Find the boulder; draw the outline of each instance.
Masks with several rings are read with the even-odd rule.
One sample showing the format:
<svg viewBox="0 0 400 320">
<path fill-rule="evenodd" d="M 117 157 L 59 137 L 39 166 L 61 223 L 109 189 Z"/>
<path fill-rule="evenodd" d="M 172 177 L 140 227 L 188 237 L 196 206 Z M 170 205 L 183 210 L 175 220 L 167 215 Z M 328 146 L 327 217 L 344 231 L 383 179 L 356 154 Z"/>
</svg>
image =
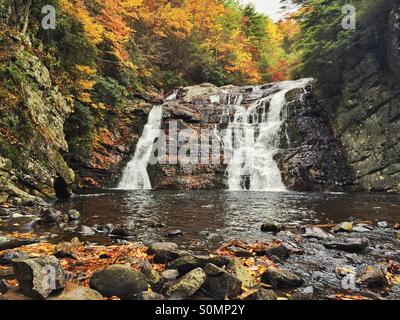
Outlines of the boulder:
<svg viewBox="0 0 400 320">
<path fill-rule="evenodd" d="M 160 292 L 163 286 L 164 282 L 164 280 L 162 276 L 156 271 L 152 269 L 151 265 L 149 266 L 142 266 L 141 271 L 145 277 L 152 290 L 156 292 Z"/>
<path fill-rule="evenodd" d="M 22 260 L 14 260 L 13 265 L 14 271 L 18 280 L 21 292 L 25 295 L 35 299 L 45 299 L 52 293 L 64 288 L 66 284 L 66 278 L 63 270 L 57 258 L 50 256 L 48 257 L 41 257 Z"/>
<path fill-rule="evenodd" d="M 171 281 L 177 279 L 179 276 L 179 271 L 174 269 L 166 269 L 161 273 L 161 277 L 166 281 Z"/>
<path fill-rule="evenodd" d="M 36 224 L 43 225 L 56 224 L 60 224 L 68 222 L 69 219 L 67 214 L 63 214 L 62 212 L 57 210 L 53 208 L 43 208 L 41 211 L 39 219 Z"/>
<path fill-rule="evenodd" d="M 259 255 L 263 255 L 267 256 L 271 258 L 276 257 L 281 260 L 285 260 L 290 257 L 291 251 L 285 244 L 281 243 L 277 243 L 258 252 L 257 254 Z"/>
<path fill-rule="evenodd" d="M 202 286 L 206 279 L 206 275 L 202 268 L 198 268 L 191 271 L 182 277 L 177 280 L 166 288 L 166 295 L 169 299 L 174 300 L 180 300 L 187 299 L 198 291 Z"/>
<path fill-rule="evenodd" d="M 278 233 L 283 230 L 283 226 L 280 224 L 276 222 L 272 222 L 268 221 L 262 224 L 261 229 L 262 232 Z"/>
<path fill-rule="evenodd" d="M 243 286 L 247 288 L 253 288 L 257 283 L 256 277 L 254 276 L 252 272 L 242 265 L 239 261 L 235 259 L 230 262 L 226 269 L 227 271 L 228 272 L 241 281 Z"/>
<path fill-rule="evenodd" d="M 103 270 L 97 271 L 93 274 L 90 280 L 90 288 L 96 290 L 106 297 L 111 297 L 116 296 L 122 299 L 129 300 L 136 294 L 147 290 L 148 288 L 147 282 L 145 276 L 139 271 L 131 269 L 131 267 L 127 265 L 111 265 Z"/>
<path fill-rule="evenodd" d="M 346 239 L 342 240 L 334 241 L 324 244 L 325 248 L 330 249 L 332 249 L 344 251 L 351 253 L 359 253 L 363 251 L 368 247 L 369 243 L 368 239 L 364 238 L 362 239 Z"/>
<path fill-rule="evenodd" d="M 388 286 L 388 281 L 385 272 L 380 268 L 376 268 L 378 269 L 369 269 L 365 271 L 359 276 L 357 280 L 357 284 L 371 288 L 380 288 Z"/>
<path fill-rule="evenodd" d="M 10 252 L 0 255 L 0 265 L 7 266 L 7 265 L 11 265 L 14 260 L 22 260 L 27 259 L 29 258 L 29 254 L 25 252 L 22 252 L 17 251 L 13 252 Z"/>
<path fill-rule="evenodd" d="M 6 237 L 0 236 L 0 251 L 9 250 L 17 248 L 28 245 L 33 244 L 38 242 L 37 240 L 21 239 Z"/>
<path fill-rule="evenodd" d="M 202 287 L 203 291 L 209 296 L 215 299 L 219 300 L 223 300 L 227 298 L 231 299 L 236 297 L 240 295 L 242 290 L 242 282 L 237 278 L 230 274 L 224 270 L 212 264 L 208 264 L 204 267 L 204 271 L 206 275 L 206 279 Z"/>
<path fill-rule="evenodd" d="M 295 274 L 288 271 L 270 268 L 261 276 L 261 281 L 275 288 L 283 289 L 288 288 L 292 288 L 301 286 L 304 282 L 302 278 Z"/>
<path fill-rule="evenodd" d="M 210 263 L 214 264 L 220 267 L 227 265 L 232 261 L 230 258 L 221 256 L 198 256 L 188 255 L 179 258 L 171 262 L 169 265 L 170 268 L 175 269 L 182 273 L 185 273 L 199 267 L 203 267 Z"/>
<path fill-rule="evenodd" d="M 154 255 L 154 262 L 157 263 L 165 263 L 170 262 L 177 259 L 183 255 L 185 254 L 179 249 L 179 248 L 177 244 L 172 242 L 154 242 L 149 246 L 148 250 L 148 254 L 153 255 Z"/>
<path fill-rule="evenodd" d="M 124 238 L 128 238 L 134 236 L 134 229 L 128 226 L 122 226 L 120 225 L 111 230 L 110 235 L 116 237 Z"/>
</svg>

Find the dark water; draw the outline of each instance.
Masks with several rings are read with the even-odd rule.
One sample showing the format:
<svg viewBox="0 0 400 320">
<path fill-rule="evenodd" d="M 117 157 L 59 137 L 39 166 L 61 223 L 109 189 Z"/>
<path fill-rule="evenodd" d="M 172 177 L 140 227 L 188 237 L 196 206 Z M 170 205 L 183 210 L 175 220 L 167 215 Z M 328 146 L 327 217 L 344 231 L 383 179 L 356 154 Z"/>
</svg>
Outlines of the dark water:
<svg viewBox="0 0 400 320">
<path fill-rule="evenodd" d="M 294 224 L 313 224 L 339 222 L 350 220 L 361 221 L 359 220 L 386 221 L 390 223 L 400 222 L 400 195 L 370 194 L 297 193 L 234 192 L 228 191 L 193 191 L 189 192 L 173 191 L 136 191 L 124 192 L 111 190 L 97 194 L 78 196 L 66 202 L 57 204 L 62 209 L 74 208 L 80 211 L 83 217 L 81 223 L 88 226 L 111 223 L 115 225 L 120 224 L 134 226 L 135 234 L 134 240 L 138 240 L 147 243 L 152 241 L 165 239 L 168 232 L 177 229 L 183 230 L 183 237 L 172 239 L 187 247 L 194 247 L 198 249 L 214 249 L 230 239 L 241 239 L 250 241 L 265 240 L 266 235 L 260 232 L 261 223 L 268 219 L 277 220 L 287 225 Z M 101 242 L 102 238 L 97 236 L 93 239 Z M 154 227 L 161 222 L 165 227 Z M 63 234 L 67 237 L 72 228 Z M 79 225 L 76 232 L 80 230 Z"/>
</svg>

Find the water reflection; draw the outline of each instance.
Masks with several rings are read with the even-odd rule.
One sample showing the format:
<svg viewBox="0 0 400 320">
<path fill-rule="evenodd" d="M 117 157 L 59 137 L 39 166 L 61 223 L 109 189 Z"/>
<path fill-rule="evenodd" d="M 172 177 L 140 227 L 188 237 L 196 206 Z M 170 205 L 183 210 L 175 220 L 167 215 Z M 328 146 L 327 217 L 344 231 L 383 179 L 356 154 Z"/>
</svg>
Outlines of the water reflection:
<svg viewBox="0 0 400 320">
<path fill-rule="evenodd" d="M 265 240 L 266 235 L 259 231 L 261 223 L 267 219 L 272 219 L 288 224 L 299 223 L 306 224 L 339 222 L 350 219 L 361 220 L 385 220 L 392 223 L 400 221 L 400 195 L 364 194 L 314 193 L 276 193 L 254 192 L 210 191 L 131 191 L 127 192 L 114 190 L 95 195 L 79 196 L 58 205 L 63 209 L 75 208 L 83 214 L 82 224 L 92 226 L 98 224 L 127 224 L 133 226 L 136 233 L 135 240 L 140 240 L 146 243 L 156 240 L 166 239 L 166 234 L 170 231 L 177 229 L 183 230 L 183 237 L 173 240 L 186 246 L 200 248 L 216 248 L 223 242 L 238 238 L 253 241 Z M 166 227 L 158 227 L 162 223 Z M 99 236 L 95 239 L 100 241 Z"/>
</svg>

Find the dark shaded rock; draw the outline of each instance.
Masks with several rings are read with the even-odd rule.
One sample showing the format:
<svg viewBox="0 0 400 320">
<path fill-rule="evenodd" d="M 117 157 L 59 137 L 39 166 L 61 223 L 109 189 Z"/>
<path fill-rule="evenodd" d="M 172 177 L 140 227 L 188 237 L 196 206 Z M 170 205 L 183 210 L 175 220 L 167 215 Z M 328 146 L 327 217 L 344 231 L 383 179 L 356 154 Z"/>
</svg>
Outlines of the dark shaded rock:
<svg viewBox="0 0 400 320">
<path fill-rule="evenodd" d="M 171 281 L 177 279 L 179 276 L 179 271 L 174 269 L 167 269 L 161 273 L 161 277 L 166 281 Z"/>
<path fill-rule="evenodd" d="M 157 263 L 167 263 L 177 259 L 182 256 L 186 254 L 185 252 L 181 251 L 176 243 L 168 242 L 155 242 L 150 245 L 148 249 L 148 253 L 151 255 L 155 255 L 154 258 L 154 262 Z"/>
<path fill-rule="evenodd" d="M 29 258 L 29 254 L 25 252 L 21 252 L 17 251 L 15 252 L 11 252 L 4 254 L 0 255 L 0 265 L 10 265 L 15 260 L 22 260 L 27 259 Z"/>
<path fill-rule="evenodd" d="M 81 216 L 80 212 L 76 210 L 72 209 L 68 211 L 68 217 L 69 221 L 75 221 L 80 220 Z"/>
<path fill-rule="evenodd" d="M 65 223 L 68 222 L 68 215 L 61 212 L 53 208 L 43 208 L 41 211 L 39 219 L 37 222 L 38 225 L 59 224 Z"/>
<path fill-rule="evenodd" d="M 204 271 L 206 275 L 206 279 L 202 287 L 203 291 L 208 295 L 213 298 L 219 300 L 223 300 L 227 298 L 231 299 L 236 297 L 241 294 L 242 286 L 242 282 L 237 278 L 233 276 L 224 270 L 212 264 L 208 264 L 204 267 Z"/>
<path fill-rule="evenodd" d="M 180 300 L 188 298 L 197 292 L 202 286 L 206 279 L 206 275 L 202 268 L 198 268 L 191 271 L 182 277 L 177 280 L 172 284 L 166 288 L 166 295 L 169 299 L 174 300 Z"/>
<path fill-rule="evenodd" d="M 139 271 L 134 270 L 126 265 L 112 265 L 103 270 L 97 271 L 92 275 L 89 285 L 92 289 L 96 290 L 106 297 L 116 296 L 122 299 L 129 300 L 136 294 L 147 290 L 148 288 L 147 282 L 145 276 Z"/>
<path fill-rule="evenodd" d="M 5 293 L 11 289 L 11 286 L 9 285 L 8 284 L 5 280 L 0 280 L 0 294 L 4 294 Z"/>
<path fill-rule="evenodd" d="M 330 249 L 334 249 L 348 252 L 353 253 L 359 253 L 363 251 L 368 247 L 369 243 L 368 239 L 364 238 L 362 239 L 346 239 L 342 240 L 334 241 L 324 244 L 325 248 Z"/>
<path fill-rule="evenodd" d="M 332 230 L 334 233 L 345 232 L 349 233 L 353 232 L 353 223 L 349 222 L 343 222 L 333 228 Z"/>
<path fill-rule="evenodd" d="M 357 280 L 357 284 L 368 287 L 373 288 L 379 288 L 387 286 L 389 284 L 385 273 L 381 268 L 377 269 L 367 270 L 360 275 Z"/>
<path fill-rule="evenodd" d="M 280 244 L 273 245 L 258 252 L 257 251 L 257 255 L 263 255 L 267 256 L 271 258 L 276 257 L 281 260 L 285 260 L 290 257 L 291 251 L 287 246 L 286 246 L 282 243 L 278 243 Z"/>
<path fill-rule="evenodd" d="M 110 233 L 110 235 L 117 237 L 126 238 L 134 236 L 134 231 L 131 227 L 125 226 L 116 226 Z"/>
<path fill-rule="evenodd" d="M 55 257 L 50 256 L 46 257 L 32 258 L 30 259 L 13 261 L 13 267 L 19 283 L 21 291 L 23 294 L 35 299 L 46 299 L 51 293 L 64 288 L 66 284 L 66 280 L 64 272 L 59 262 Z"/>
<path fill-rule="evenodd" d="M 186 255 L 175 260 L 170 263 L 169 267 L 173 269 L 177 269 L 180 273 L 185 273 L 199 267 L 203 267 L 210 263 L 214 264 L 220 267 L 227 265 L 233 261 L 229 257 L 217 256 L 212 257 L 206 256 L 200 256 Z"/>
<path fill-rule="evenodd" d="M 280 224 L 276 222 L 270 222 L 266 221 L 268 222 L 264 222 L 261 227 L 261 231 L 264 232 L 278 233 L 283 230 L 283 226 Z"/>
<path fill-rule="evenodd" d="M 278 299 L 278 297 L 276 293 L 272 290 L 265 289 L 260 287 L 261 288 L 257 288 L 257 290 L 246 298 L 245 300 L 254 300 L 269 301 L 273 301 Z"/>
<path fill-rule="evenodd" d="M 133 300 L 153 301 L 159 301 L 166 300 L 165 296 L 159 293 L 146 291 L 147 292 L 142 292 L 134 295 L 132 299 Z"/>
<path fill-rule="evenodd" d="M 152 290 L 156 292 L 160 292 L 164 284 L 164 280 L 162 276 L 156 271 L 152 269 L 151 265 L 149 266 L 142 266 L 141 271 L 145 277 Z"/>
<path fill-rule="evenodd" d="M 305 232 L 301 235 L 305 238 L 311 238 L 321 240 L 322 240 L 334 237 L 330 234 L 326 232 L 322 229 L 317 227 L 305 227 L 303 231 Z"/>
<path fill-rule="evenodd" d="M 267 284 L 272 286 L 274 288 L 282 288 L 280 289 L 297 287 L 302 286 L 304 282 L 302 278 L 295 274 L 285 270 L 273 269 L 271 268 L 265 272 L 261 277 L 261 281 Z"/>
<path fill-rule="evenodd" d="M 37 240 L 19 239 L 15 239 L 7 237 L 4 237 L 0 236 L 0 251 L 9 250 L 17 248 L 28 245 L 33 244 L 38 242 Z"/>
</svg>

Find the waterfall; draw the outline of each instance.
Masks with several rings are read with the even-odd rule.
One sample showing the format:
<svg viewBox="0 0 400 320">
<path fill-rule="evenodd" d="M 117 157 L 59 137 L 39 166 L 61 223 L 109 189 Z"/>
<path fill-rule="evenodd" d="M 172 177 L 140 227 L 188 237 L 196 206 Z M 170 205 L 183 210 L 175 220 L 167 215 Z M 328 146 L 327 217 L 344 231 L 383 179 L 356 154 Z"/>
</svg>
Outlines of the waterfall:
<svg viewBox="0 0 400 320">
<path fill-rule="evenodd" d="M 145 127 L 142 135 L 137 144 L 134 156 L 130 161 L 124 170 L 122 178 L 118 186 L 118 189 L 134 190 L 139 189 L 151 189 L 151 183 L 147 171 L 147 166 L 153 151 L 153 146 L 155 139 L 159 137 L 161 129 L 163 106 L 154 106 L 149 115 L 148 121 Z"/>
<path fill-rule="evenodd" d="M 230 152 L 230 158 L 226 172 L 228 177 L 228 185 L 230 190 L 251 190 L 274 191 L 286 191 L 286 187 L 284 186 L 279 168 L 274 158 L 280 148 L 280 130 L 285 119 L 281 115 L 286 102 L 286 94 L 293 89 L 302 88 L 312 79 L 303 79 L 296 81 L 286 81 L 277 83 L 266 89 L 268 94 L 257 99 L 247 108 L 241 105 L 244 96 L 239 95 L 236 99 L 233 106 L 235 113 L 233 121 L 229 120 L 227 131 L 224 140 L 225 152 Z M 252 90 L 258 95 L 260 91 L 259 86 Z M 233 107 L 228 100 L 228 102 L 228 111 Z"/>
</svg>

